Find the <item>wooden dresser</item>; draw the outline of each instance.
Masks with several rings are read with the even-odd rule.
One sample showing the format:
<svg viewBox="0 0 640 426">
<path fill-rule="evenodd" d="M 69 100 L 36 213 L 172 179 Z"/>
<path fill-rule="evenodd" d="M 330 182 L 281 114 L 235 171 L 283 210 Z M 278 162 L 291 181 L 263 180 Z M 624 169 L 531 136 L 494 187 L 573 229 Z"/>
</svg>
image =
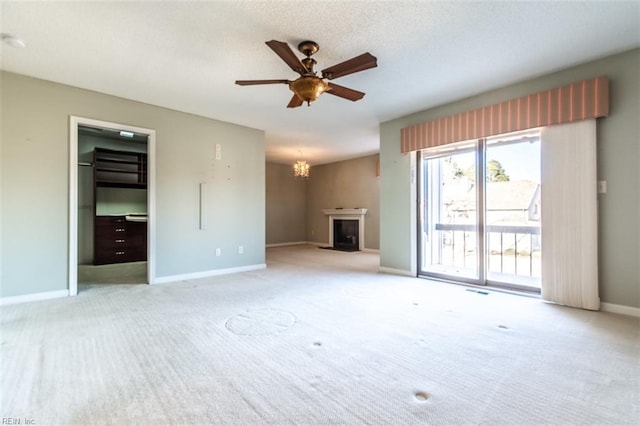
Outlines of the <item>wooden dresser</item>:
<svg viewBox="0 0 640 426">
<path fill-rule="evenodd" d="M 133 217 L 122 215 L 100 215 L 96 213 L 94 223 L 94 264 L 99 265 L 147 260 L 147 226 L 146 217 Z M 147 153 L 120 151 L 95 147 L 94 154 L 94 205 L 97 195 L 97 187 L 127 188 L 147 191 Z"/>
<path fill-rule="evenodd" d="M 126 220 L 126 216 L 95 216 L 95 232 L 94 265 L 139 261 L 145 261 L 147 258 L 146 254 L 147 250 L 147 235 L 146 222 L 136 222 Z"/>
</svg>

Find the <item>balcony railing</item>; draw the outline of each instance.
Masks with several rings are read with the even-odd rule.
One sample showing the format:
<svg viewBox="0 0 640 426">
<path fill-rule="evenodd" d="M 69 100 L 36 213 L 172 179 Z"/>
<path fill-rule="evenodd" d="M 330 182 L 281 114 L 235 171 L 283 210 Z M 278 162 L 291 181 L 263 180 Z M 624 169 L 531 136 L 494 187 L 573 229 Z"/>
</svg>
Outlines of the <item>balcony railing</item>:
<svg viewBox="0 0 640 426">
<path fill-rule="evenodd" d="M 520 277 L 539 278 L 541 269 L 540 264 L 540 227 L 532 225 L 486 225 L 485 229 L 487 233 L 486 241 L 488 269 L 489 273 Z M 440 231 L 440 257 L 442 266 L 469 267 L 475 267 L 477 262 L 476 243 L 477 226 L 470 224 L 449 224 L 437 223 L 435 227 L 436 231 Z"/>
</svg>

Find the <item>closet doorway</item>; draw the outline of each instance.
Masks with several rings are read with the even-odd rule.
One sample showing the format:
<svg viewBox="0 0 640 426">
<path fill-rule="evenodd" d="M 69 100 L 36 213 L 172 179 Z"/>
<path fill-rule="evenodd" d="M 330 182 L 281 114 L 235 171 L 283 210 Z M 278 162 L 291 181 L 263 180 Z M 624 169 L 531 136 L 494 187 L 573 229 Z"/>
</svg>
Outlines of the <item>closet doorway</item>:
<svg viewBox="0 0 640 426">
<path fill-rule="evenodd" d="M 155 130 L 71 116 L 70 121 L 69 228 L 69 295 L 77 295 L 79 284 L 141 284 L 154 282 L 155 242 Z"/>
</svg>

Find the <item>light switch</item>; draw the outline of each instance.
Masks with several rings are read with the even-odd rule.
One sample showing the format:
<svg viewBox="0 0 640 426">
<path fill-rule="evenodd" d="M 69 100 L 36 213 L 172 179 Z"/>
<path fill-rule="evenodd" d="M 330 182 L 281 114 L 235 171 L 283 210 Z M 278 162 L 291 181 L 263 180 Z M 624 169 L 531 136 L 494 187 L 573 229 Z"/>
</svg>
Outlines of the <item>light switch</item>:
<svg viewBox="0 0 640 426">
<path fill-rule="evenodd" d="M 600 180 L 602 181 L 598 181 L 598 193 L 605 194 L 603 193 L 607 193 L 607 181 L 605 180 Z"/>
</svg>

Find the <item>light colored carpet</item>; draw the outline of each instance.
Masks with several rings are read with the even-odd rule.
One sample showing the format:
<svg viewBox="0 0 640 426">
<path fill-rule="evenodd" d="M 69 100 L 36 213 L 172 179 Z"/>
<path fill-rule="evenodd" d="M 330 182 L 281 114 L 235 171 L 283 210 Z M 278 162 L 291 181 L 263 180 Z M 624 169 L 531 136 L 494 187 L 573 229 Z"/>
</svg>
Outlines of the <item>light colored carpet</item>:
<svg viewBox="0 0 640 426">
<path fill-rule="evenodd" d="M 78 284 L 139 284 L 148 283 L 147 276 L 147 261 L 140 262 L 130 262 L 114 264 L 96 265 L 78 265 Z"/>
<path fill-rule="evenodd" d="M 530 298 L 492 292 L 485 296 L 455 285 L 377 273 L 378 255 L 370 253 L 344 253 L 307 246 L 268 248 L 267 270 L 159 285 L 83 286 L 78 297 L 2 307 L 1 366 L 1 416 L 35 420 L 36 425 L 197 424 L 259 425 L 268 424 L 378 424 L 383 425 L 448 424 L 637 424 L 639 419 L 640 327 L 638 318 L 559 307 Z"/>
</svg>

